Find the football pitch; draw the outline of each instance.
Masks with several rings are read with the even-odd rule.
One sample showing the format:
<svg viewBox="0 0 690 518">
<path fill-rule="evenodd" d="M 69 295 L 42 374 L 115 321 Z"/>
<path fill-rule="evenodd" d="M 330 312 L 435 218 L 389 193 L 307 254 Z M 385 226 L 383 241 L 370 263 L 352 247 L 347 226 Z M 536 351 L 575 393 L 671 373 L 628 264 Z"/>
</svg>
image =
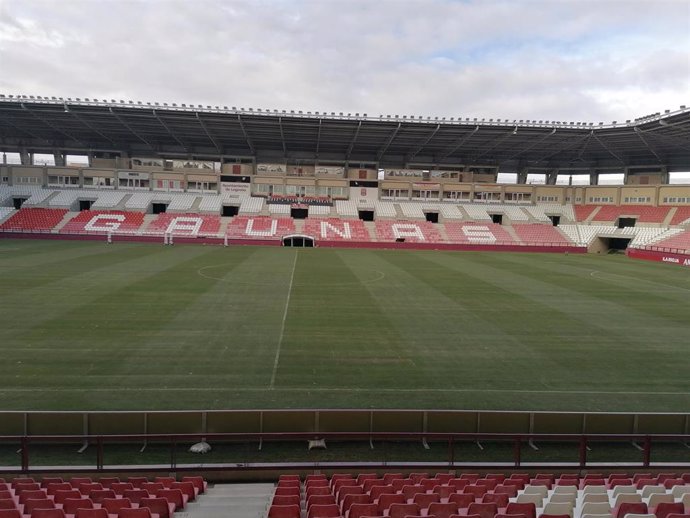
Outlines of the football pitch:
<svg viewBox="0 0 690 518">
<path fill-rule="evenodd" d="M 638 261 L 619 256 L 257 247 L 165 246 L 157 244 L 11 240 L 0 241 L 0 410 L 114 410 L 289 408 L 401 408 L 604 411 L 686 411 L 690 406 L 690 271 L 676 266 Z"/>
</svg>

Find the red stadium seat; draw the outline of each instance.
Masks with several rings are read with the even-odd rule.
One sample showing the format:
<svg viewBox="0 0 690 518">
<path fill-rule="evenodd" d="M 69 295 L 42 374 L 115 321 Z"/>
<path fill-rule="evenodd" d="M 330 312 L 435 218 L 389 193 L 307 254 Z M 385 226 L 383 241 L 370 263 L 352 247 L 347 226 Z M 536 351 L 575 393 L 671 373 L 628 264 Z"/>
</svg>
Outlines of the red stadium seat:
<svg viewBox="0 0 690 518">
<path fill-rule="evenodd" d="M 341 515 L 340 511 L 337 505 L 332 504 L 330 505 L 312 505 L 309 509 L 307 513 L 307 518 L 339 518 Z"/>
<path fill-rule="evenodd" d="M 276 506 L 272 505 L 269 509 L 268 518 L 300 518 L 300 507 L 297 505 L 280 506 Z"/>
<path fill-rule="evenodd" d="M 82 484 L 92 483 L 92 479 L 89 477 L 73 477 L 69 481 L 73 488 L 78 489 L 81 483 Z"/>
<path fill-rule="evenodd" d="M 330 505 L 335 504 L 337 506 L 335 496 L 329 494 L 327 495 L 315 495 L 309 496 L 306 500 L 306 508 L 309 509 L 313 505 Z M 295 498 L 293 497 L 287 497 L 290 498 Z"/>
<path fill-rule="evenodd" d="M 21 512 L 17 509 L 4 509 L 0 508 L 0 518 L 22 518 L 22 516 Z"/>
<path fill-rule="evenodd" d="M 486 493 L 482 498 L 482 503 L 493 503 L 497 504 L 498 508 L 504 508 L 508 505 L 509 499 L 508 494 L 494 493 Z"/>
<path fill-rule="evenodd" d="M 412 499 L 412 503 L 418 504 L 422 509 L 427 508 L 430 504 L 435 503 L 440 503 L 441 499 L 440 495 L 431 493 L 417 493 Z"/>
<path fill-rule="evenodd" d="M 31 518 L 65 518 L 65 513 L 63 509 L 53 508 L 38 508 L 32 510 L 30 514 Z"/>
<path fill-rule="evenodd" d="M 274 505 L 300 505 L 301 499 L 299 495 L 277 495 L 273 497 L 271 504 Z"/>
<path fill-rule="evenodd" d="M 391 506 L 395 504 L 402 504 L 406 503 L 405 497 L 401 494 L 381 494 L 378 500 L 378 511 L 380 515 L 385 515 Z"/>
<path fill-rule="evenodd" d="M 342 514 L 346 514 L 349 510 L 353 504 L 366 504 L 373 503 L 371 497 L 366 494 L 347 494 L 340 503 L 340 507 L 342 511 Z"/>
<path fill-rule="evenodd" d="M 125 489 L 122 496 L 129 499 L 132 503 L 136 504 L 140 504 L 141 500 L 145 498 L 149 498 L 151 496 L 146 489 Z"/>
<path fill-rule="evenodd" d="M 107 510 L 108 514 L 113 515 L 119 515 L 120 510 L 124 508 L 131 508 L 132 504 L 129 499 L 125 498 L 105 498 L 101 503 L 101 507 Z"/>
<path fill-rule="evenodd" d="M 656 518 L 668 518 L 668 515 L 675 514 L 682 514 L 686 511 L 683 502 L 676 502 L 672 503 L 668 502 L 660 502 L 653 510 L 653 512 L 656 516 Z"/>
<path fill-rule="evenodd" d="M 49 498 L 43 498 L 41 499 L 29 499 L 24 503 L 23 514 L 28 515 L 32 514 L 33 511 L 37 509 L 55 509 L 55 504 L 53 500 Z"/>
<path fill-rule="evenodd" d="M 157 514 L 161 518 L 171 518 L 175 509 L 175 504 L 169 503 L 167 499 L 154 497 L 150 497 L 148 498 L 141 498 L 139 505 L 141 507 L 148 507 L 151 511 L 152 514 Z"/>
<path fill-rule="evenodd" d="M 530 518 L 536 518 L 536 505 L 533 503 L 520 503 L 510 502 L 506 507 L 505 514 L 522 514 Z"/>
<path fill-rule="evenodd" d="M 148 483 L 149 481 L 147 477 L 140 477 L 137 476 L 133 477 L 128 477 L 127 482 L 131 483 L 134 487 L 135 488 L 141 488 L 143 483 Z"/>
<path fill-rule="evenodd" d="M 183 494 L 180 489 L 167 489 L 159 490 L 156 496 L 159 498 L 164 498 L 175 506 L 175 511 L 179 511 L 185 509 L 187 504 L 188 499 L 187 495 Z"/>
<path fill-rule="evenodd" d="M 124 495 L 124 491 L 134 489 L 134 487 L 132 483 L 126 482 L 117 482 L 119 483 L 115 483 L 111 484 L 110 489 L 112 489 L 116 494 L 116 495 L 120 496 Z"/>
<path fill-rule="evenodd" d="M 99 478 L 98 482 L 106 489 L 111 489 L 111 486 L 116 483 L 120 483 L 120 481 L 119 477 L 101 477 L 103 478 Z"/>
<path fill-rule="evenodd" d="M 483 518 L 494 518 L 494 515 L 498 513 L 498 506 L 494 503 L 478 503 L 476 502 L 469 505 L 467 509 L 467 514 L 477 515 Z"/>
<path fill-rule="evenodd" d="M 41 486 L 46 489 L 49 484 L 61 483 L 65 483 L 63 479 L 60 477 L 43 477 L 40 482 Z"/>
<path fill-rule="evenodd" d="M 193 483 L 195 487 L 198 491 L 198 494 L 202 494 L 206 491 L 207 487 L 207 482 L 204 481 L 203 477 L 199 476 L 186 476 L 182 477 L 181 482 L 189 482 Z"/>
<path fill-rule="evenodd" d="M 71 515 L 75 515 L 78 509 L 94 509 L 94 504 L 90 499 L 86 498 L 68 498 L 62 503 L 62 508 L 66 514 Z"/>
<path fill-rule="evenodd" d="M 108 518 L 108 513 L 106 509 L 102 508 L 92 509 L 80 508 L 75 511 L 75 518 Z"/>
<path fill-rule="evenodd" d="M 451 503 L 437 503 L 439 502 L 430 504 L 427 510 L 427 513 L 436 517 L 437 518 L 449 518 L 450 516 L 459 512 L 458 508 L 455 504 Z"/>
<path fill-rule="evenodd" d="M 627 502 L 621 504 L 612 510 L 612 518 L 623 518 L 627 514 L 647 514 L 648 510 L 646 503 L 636 502 Z"/>
<path fill-rule="evenodd" d="M 55 495 L 56 491 L 69 491 L 74 490 L 69 482 L 53 482 L 45 485 L 45 489 L 48 495 Z"/>
<path fill-rule="evenodd" d="M 88 493 L 88 497 L 95 503 L 99 504 L 105 499 L 112 499 L 116 498 L 116 493 L 111 489 L 96 489 L 92 490 Z"/>
<path fill-rule="evenodd" d="M 412 503 L 395 503 L 390 506 L 387 517 L 392 518 L 405 518 L 410 515 L 420 515 L 421 509 L 419 505 Z"/>
<path fill-rule="evenodd" d="M 140 508 L 123 508 L 118 511 L 118 518 L 156 518 L 157 515 L 153 515 L 149 509 L 145 507 Z"/>
<path fill-rule="evenodd" d="M 38 489 L 34 490 L 25 490 L 18 494 L 17 500 L 19 504 L 25 504 L 27 500 L 32 499 L 47 499 L 48 497 L 47 492 L 42 489 Z"/>
<path fill-rule="evenodd" d="M 58 490 L 54 492 L 53 498 L 57 504 L 63 504 L 66 499 L 79 499 L 83 497 L 80 491 L 76 489 L 71 489 L 69 490 Z"/>
<path fill-rule="evenodd" d="M 467 509 L 471 504 L 475 502 L 475 498 L 473 494 L 457 493 L 449 496 L 449 501 L 457 505 L 459 509 Z"/>
<path fill-rule="evenodd" d="M 368 504 L 353 504 L 350 508 L 349 513 L 347 518 L 360 518 L 369 517 L 382 516 L 384 515 L 377 510 L 377 505 L 373 503 Z"/>
</svg>

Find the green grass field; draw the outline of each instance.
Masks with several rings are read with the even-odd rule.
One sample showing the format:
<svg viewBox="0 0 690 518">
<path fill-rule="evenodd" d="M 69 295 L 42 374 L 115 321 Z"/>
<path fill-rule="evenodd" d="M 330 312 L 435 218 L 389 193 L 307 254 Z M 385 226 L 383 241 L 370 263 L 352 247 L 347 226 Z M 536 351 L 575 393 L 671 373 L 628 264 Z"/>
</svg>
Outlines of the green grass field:
<svg viewBox="0 0 690 518">
<path fill-rule="evenodd" d="M 239 408 L 418 408 L 631 411 L 686 411 L 690 406 L 688 363 L 690 344 L 690 277 L 688 269 L 612 256 L 413 251 L 187 246 L 164 247 L 154 244 L 2 240 L 0 249 L 0 410 L 224 409 Z"/>
</svg>

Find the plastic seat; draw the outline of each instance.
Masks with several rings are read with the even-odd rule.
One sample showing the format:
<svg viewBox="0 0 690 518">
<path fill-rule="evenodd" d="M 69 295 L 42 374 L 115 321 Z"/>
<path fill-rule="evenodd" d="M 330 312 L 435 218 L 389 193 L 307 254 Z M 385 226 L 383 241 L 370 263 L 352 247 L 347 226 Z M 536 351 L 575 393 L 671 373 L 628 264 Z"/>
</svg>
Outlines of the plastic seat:
<svg viewBox="0 0 690 518">
<path fill-rule="evenodd" d="M 518 493 L 518 487 L 511 485 L 506 486 L 506 485 L 501 484 L 497 485 L 493 492 L 496 494 L 500 493 L 501 494 L 506 494 L 510 497 L 516 497 Z"/>
<path fill-rule="evenodd" d="M 308 510 L 311 505 L 327 505 L 336 504 L 335 496 L 330 494 L 326 495 L 315 495 L 311 496 L 306 499 L 306 507 Z M 287 497 L 290 498 L 295 498 L 293 497 Z"/>
<path fill-rule="evenodd" d="M 339 518 L 341 515 L 340 511 L 337 505 L 332 504 L 330 505 L 314 505 L 310 507 L 307 513 L 307 518 Z"/>
<path fill-rule="evenodd" d="M 459 511 L 458 507 L 454 504 L 450 502 L 446 503 L 434 502 L 436 503 L 431 503 L 427 509 L 427 514 L 435 516 L 437 518 L 448 518 L 452 515 L 458 513 Z"/>
<path fill-rule="evenodd" d="M 401 492 L 405 498 L 405 499 L 409 501 L 414 498 L 415 495 L 418 494 L 427 493 L 423 486 L 419 485 L 407 485 L 402 488 Z"/>
<path fill-rule="evenodd" d="M 573 509 L 574 505 L 570 502 L 564 503 L 555 503 L 549 502 L 545 504 L 543 510 L 543 514 L 554 515 L 567 515 L 571 518 L 573 518 Z"/>
<path fill-rule="evenodd" d="M 73 489 L 69 482 L 53 482 L 45 485 L 45 489 L 48 495 L 54 495 L 56 491 L 69 491 Z"/>
<path fill-rule="evenodd" d="M 464 487 L 466 488 L 461 491 L 466 494 L 472 494 L 475 498 L 475 500 L 480 500 L 489 490 L 484 486 L 479 486 L 475 484 L 471 484 Z"/>
<path fill-rule="evenodd" d="M 78 489 L 80 484 L 87 483 L 92 483 L 92 479 L 89 477 L 72 477 L 69 481 L 73 488 Z"/>
<path fill-rule="evenodd" d="M 410 473 L 409 478 L 413 481 L 415 485 L 419 484 L 423 479 L 429 478 L 429 473 Z"/>
<path fill-rule="evenodd" d="M 403 474 L 401 473 L 385 473 L 383 476 L 383 480 L 385 484 L 392 484 L 393 481 L 396 480 L 404 479 L 405 478 Z"/>
<path fill-rule="evenodd" d="M 92 508 L 94 509 L 78 508 L 75 513 L 75 518 L 108 518 L 108 513 L 106 509 L 102 508 Z"/>
<path fill-rule="evenodd" d="M 63 504 L 66 499 L 78 499 L 82 498 L 81 492 L 76 489 L 71 489 L 69 490 L 59 490 L 55 491 L 54 495 L 52 495 L 54 500 L 57 504 Z"/>
<path fill-rule="evenodd" d="M 97 490 L 92 490 L 88 493 L 88 497 L 95 503 L 99 504 L 105 499 L 112 499 L 116 498 L 115 492 L 111 489 L 95 489 Z"/>
<path fill-rule="evenodd" d="M 164 498 L 175 506 L 174 510 L 177 511 L 185 509 L 188 501 L 188 497 L 179 489 L 167 489 L 159 490 L 156 496 L 159 498 Z"/>
<path fill-rule="evenodd" d="M 131 508 L 132 504 L 129 499 L 123 498 L 105 498 L 101 503 L 101 507 L 107 510 L 108 514 L 113 515 L 118 515 L 120 510 L 123 508 Z"/>
<path fill-rule="evenodd" d="M 498 506 L 494 503 L 478 503 L 476 502 L 469 505 L 467 509 L 467 515 L 472 514 L 480 516 L 482 518 L 494 518 L 494 515 L 498 513 Z"/>
<path fill-rule="evenodd" d="M 300 496 L 296 495 L 275 495 L 272 500 L 271 505 L 300 505 L 301 501 Z"/>
<path fill-rule="evenodd" d="M 640 490 L 641 488 L 641 494 L 643 498 L 648 498 L 654 494 L 666 494 L 666 490 L 663 486 L 655 485 L 645 485 L 637 489 Z"/>
<path fill-rule="evenodd" d="M 542 497 L 542 499 L 547 497 L 549 489 L 546 485 L 535 485 L 529 484 L 531 485 L 526 486 L 524 490 L 523 489 L 523 494 L 531 494 L 538 495 Z M 544 481 L 547 482 L 549 481 Z"/>
<path fill-rule="evenodd" d="M 369 495 L 365 494 L 349 494 L 345 496 L 340 504 L 342 510 L 342 514 L 346 514 L 353 504 L 368 504 L 373 502 Z"/>
<path fill-rule="evenodd" d="M 426 508 L 433 503 L 440 503 L 441 499 L 440 495 L 431 493 L 417 493 L 412 499 L 412 503 L 418 504 L 422 509 Z"/>
<path fill-rule="evenodd" d="M 156 496 L 159 491 L 165 489 L 165 487 L 162 483 L 152 482 L 145 482 L 140 485 L 141 489 L 146 489 L 151 496 Z"/>
<path fill-rule="evenodd" d="M 99 478 L 98 483 L 99 483 L 106 489 L 110 489 L 113 483 L 120 483 L 120 478 L 118 477 L 101 477 L 103 478 Z"/>
<path fill-rule="evenodd" d="M 140 504 L 141 500 L 145 498 L 149 498 L 151 496 L 146 489 L 125 489 L 122 496 L 129 499 L 132 503 L 136 504 Z"/>
<path fill-rule="evenodd" d="M 68 498 L 62 503 L 62 508 L 66 514 L 71 515 L 75 515 L 78 509 L 94 509 L 94 504 L 90 499 L 86 498 Z"/>
<path fill-rule="evenodd" d="M 370 497 L 374 501 L 378 499 L 381 495 L 386 494 L 396 494 L 395 489 L 390 484 L 385 486 L 373 486 L 369 492 Z"/>
<path fill-rule="evenodd" d="M 105 488 L 99 483 L 89 482 L 86 482 L 78 484 L 77 488 L 81 493 L 81 494 L 88 497 L 91 491 L 102 490 Z"/>
<path fill-rule="evenodd" d="M 0 509 L 0 518 L 22 518 L 22 515 L 18 509 Z"/>
<path fill-rule="evenodd" d="M 666 493 L 664 494 L 652 494 L 649 498 L 647 502 L 648 507 L 650 510 L 655 508 L 659 505 L 665 503 L 674 503 L 674 495 Z"/>
<path fill-rule="evenodd" d="M 398 504 L 402 504 L 406 503 L 405 497 L 401 494 L 382 494 L 378 500 L 378 511 L 380 515 L 385 515 L 392 505 Z"/>
<path fill-rule="evenodd" d="M 300 509 L 299 505 L 277 506 L 272 505 L 269 509 L 268 518 L 300 518 Z"/>
<path fill-rule="evenodd" d="M 118 518 L 154 518 L 149 508 L 143 507 L 141 508 L 123 508 L 119 510 L 118 514 Z"/>
<path fill-rule="evenodd" d="M 604 502 L 587 502 L 583 504 L 581 510 L 581 514 L 591 514 L 602 515 L 606 514 L 610 515 L 612 511 L 611 507 L 607 500 Z"/>
<path fill-rule="evenodd" d="M 467 509 L 471 504 L 475 502 L 474 495 L 461 493 L 457 493 L 449 496 L 449 502 L 453 503 L 457 505 L 459 509 Z"/>
<path fill-rule="evenodd" d="M 180 482 L 189 482 L 193 483 L 195 487 L 198 491 L 198 494 L 202 494 L 206 491 L 207 487 L 207 482 L 200 476 L 183 476 Z"/>
<path fill-rule="evenodd" d="M 405 518 L 410 515 L 420 515 L 421 509 L 419 505 L 412 503 L 397 503 L 391 505 L 388 512 L 388 518 Z"/>
<path fill-rule="evenodd" d="M 646 503 L 640 502 L 624 502 L 620 504 L 615 506 L 611 516 L 614 518 L 624 518 L 625 515 L 630 514 L 648 514 L 648 508 Z M 632 496 L 630 495 L 620 495 L 623 496 Z"/>
<path fill-rule="evenodd" d="M 342 504 L 343 500 L 349 495 L 364 495 L 364 489 L 360 486 L 344 486 L 337 492 L 336 496 L 336 500 L 339 505 Z"/>
<path fill-rule="evenodd" d="M 518 495 L 516 499 L 516 503 L 523 503 L 527 504 L 530 503 L 538 507 L 542 507 L 543 499 L 541 495 L 537 494 L 527 494 L 523 493 Z"/>
<path fill-rule="evenodd" d="M 613 505 L 614 509 L 625 503 L 641 503 L 642 501 L 640 494 L 621 494 L 613 499 Z M 647 513 L 646 512 L 641 514 Z"/>
<path fill-rule="evenodd" d="M 685 511 L 685 507 L 682 502 L 660 502 L 654 509 L 654 513 L 657 518 L 668 518 L 669 515 L 676 514 L 683 514 Z"/>
<path fill-rule="evenodd" d="M 318 486 L 310 486 L 305 490 L 305 495 L 307 499 L 311 496 L 319 496 L 332 495 L 330 487 Z"/>
<path fill-rule="evenodd" d="M 24 503 L 23 514 L 26 515 L 30 515 L 34 509 L 55 509 L 55 504 L 53 500 L 49 498 L 42 498 L 40 499 L 29 499 Z"/>
<path fill-rule="evenodd" d="M 511 502 L 506 507 L 505 514 L 523 514 L 529 518 L 536 518 L 536 507 L 535 503 L 531 502 L 519 503 L 521 502 Z"/>
<path fill-rule="evenodd" d="M 482 498 L 482 503 L 495 503 L 499 509 L 504 508 L 508 505 L 509 501 L 508 495 L 499 493 L 498 494 L 494 493 L 486 493 Z"/>
<path fill-rule="evenodd" d="M 377 504 L 372 503 L 366 504 L 358 504 L 356 503 L 351 506 L 349 511 L 348 518 L 355 518 L 372 517 L 381 515 L 382 514 L 378 511 Z"/>
<path fill-rule="evenodd" d="M 173 483 L 177 480 L 173 477 L 155 477 L 154 482 L 155 483 L 161 483 L 166 488 L 170 488 Z"/>
<path fill-rule="evenodd" d="M 111 484 L 110 489 L 111 489 L 119 496 L 123 496 L 125 490 L 129 490 L 134 489 L 134 485 L 128 482 L 118 482 L 116 483 Z"/>
<path fill-rule="evenodd" d="M 169 503 L 166 498 L 149 497 L 147 498 L 142 498 L 139 503 L 139 507 L 148 507 L 152 514 L 157 514 L 161 518 L 170 518 L 174 512 L 175 504 Z"/>
<path fill-rule="evenodd" d="M 432 490 L 433 493 L 438 494 L 442 499 L 446 499 L 446 500 L 453 494 L 455 494 L 455 488 L 454 488 L 450 486 L 444 486 L 435 486 Z"/>
<path fill-rule="evenodd" d="M 135 477 L 129 477 L 127 478 L 127 482 L 132 484 L 135 488 L 141 488 L 142 484 L 150 482 L 149 481 L 147 477 L 133 476 Z"/>
<path fill-rule="evenodd" d="M 65 518 L 65 513 L 63 509 L 53 508 L 40 508 L 30 511 L 31 518 Z"/>
</svg>

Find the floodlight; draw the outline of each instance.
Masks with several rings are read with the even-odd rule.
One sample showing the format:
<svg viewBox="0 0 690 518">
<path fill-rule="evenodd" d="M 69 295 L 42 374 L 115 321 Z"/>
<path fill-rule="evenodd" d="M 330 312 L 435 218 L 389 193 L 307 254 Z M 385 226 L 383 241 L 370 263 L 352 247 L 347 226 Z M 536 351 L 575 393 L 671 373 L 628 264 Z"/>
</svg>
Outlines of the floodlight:
<svg viewBox="0 0 690 518">
<path fill-rule="evenodd" d="M 173 103 L 172 105 L 173 107 L 177 107 L 176 103 Z"/>
</svg>

